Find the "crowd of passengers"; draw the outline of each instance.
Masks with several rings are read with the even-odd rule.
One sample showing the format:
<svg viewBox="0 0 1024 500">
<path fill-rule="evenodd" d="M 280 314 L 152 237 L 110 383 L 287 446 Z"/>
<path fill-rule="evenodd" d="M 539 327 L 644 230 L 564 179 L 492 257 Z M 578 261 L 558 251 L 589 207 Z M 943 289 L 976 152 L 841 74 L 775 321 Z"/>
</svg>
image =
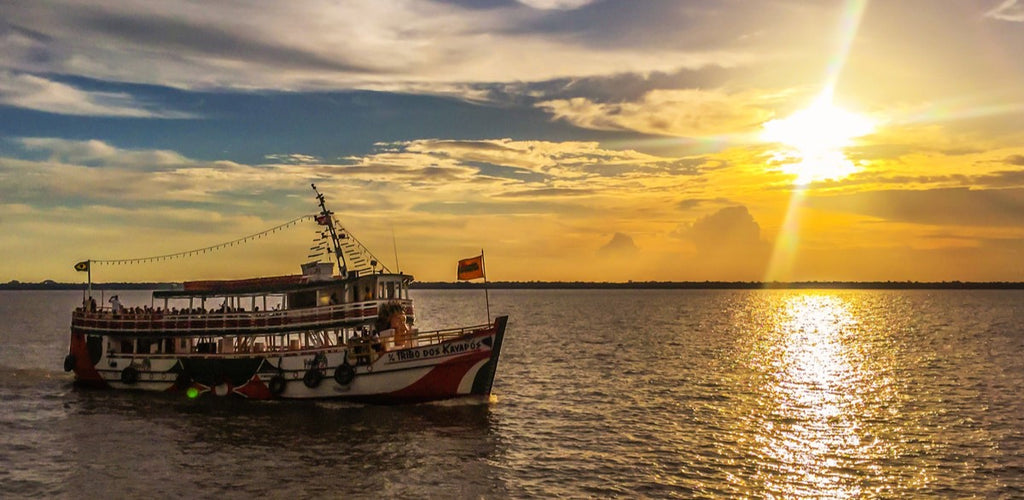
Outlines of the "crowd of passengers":
<svg viewBox="0 0 1024 500">
<path fill-rule="evenodd" d="M 121 304 L 116 294 L 107 301 L 111 304 L 109 310 L 99 309 L 93 296 L 86 299 L 83 306 L 76 308 L 76 311 L 103 314 L 112 314 L 116 317 L 124 317 L 128 319 L 148 319 L 154 317 L 186 315 L 192 316 L 199 315 L 237 313 L 249 312 L 245 307 L 232 307 L 225 302 L 218 308 L 213 309 L 197 308 L 179 308 L 174 307 L 166 309 L 159 307 L 154 308 L 147 306 L 126 307 Z M 259 306 L 255 306 L 252 312 L 260 312 Z M 279 305 L 272 310 L 279 311 Z"/>
</svg>

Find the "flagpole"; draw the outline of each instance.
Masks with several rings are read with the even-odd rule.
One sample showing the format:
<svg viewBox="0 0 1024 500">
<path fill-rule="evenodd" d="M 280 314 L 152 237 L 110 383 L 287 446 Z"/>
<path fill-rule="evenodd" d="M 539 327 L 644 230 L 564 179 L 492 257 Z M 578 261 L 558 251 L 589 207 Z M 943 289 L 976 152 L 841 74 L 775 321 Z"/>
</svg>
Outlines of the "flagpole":
<svg viewBox="0 0 1024 500">
<path fill-rule="evenodd" d="M 88 294 L 90 298 L 92 293 L 91 280 L 91 259 L 86 261 L 87 263 L 88 286 Z"/>
<path fill-rule="evenodd" d="M 486 268 L 483 249 L 481 249 L 481 262 L 484 280 L 485 300 L 486 304 L 487 316 L 488 325 L 491 321 L 491 319 L 489 304 L 489 296 L 487 282 Z"/>
</svg>

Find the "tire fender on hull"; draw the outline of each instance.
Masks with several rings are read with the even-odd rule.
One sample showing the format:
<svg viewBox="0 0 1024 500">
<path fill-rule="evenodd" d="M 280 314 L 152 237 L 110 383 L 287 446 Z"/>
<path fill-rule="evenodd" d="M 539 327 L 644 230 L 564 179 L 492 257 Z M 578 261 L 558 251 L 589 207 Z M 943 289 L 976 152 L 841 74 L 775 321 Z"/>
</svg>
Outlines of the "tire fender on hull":
<svg viewBox="0 0 1024 500">
<path fill-rule="evenodd" d="M 138 370 L 133 366 L 128 366 L 121 371 L 120 378 L 121 382 L 127 385 L 133 385 L 138 382 L 140 374 Z"/>
<path fill-rule="evenodd" d="M 303 382 L 305 386 L 311 389 L 315 388 L 319 386 L 323 377 L 323 375 L 320 370 L 315 368 L 310 368 L 305 374 L 303 378 Z"/>
<path fill-rule="evenodd" d="M 284 391 L 286 387 L 287 381 L 282 375 L 278 374 L 273 376 L 268 383 L 268 388 L 271 394 L 275 396 L 281 395 Z"/>
<path fill-rule="evenodd" d="M 338 385 L 346 386 L 352 383 L 356 375 L 354 368 L 345 362 L 337 367 L 334 372 L 333 378 Z"/>
</svg>

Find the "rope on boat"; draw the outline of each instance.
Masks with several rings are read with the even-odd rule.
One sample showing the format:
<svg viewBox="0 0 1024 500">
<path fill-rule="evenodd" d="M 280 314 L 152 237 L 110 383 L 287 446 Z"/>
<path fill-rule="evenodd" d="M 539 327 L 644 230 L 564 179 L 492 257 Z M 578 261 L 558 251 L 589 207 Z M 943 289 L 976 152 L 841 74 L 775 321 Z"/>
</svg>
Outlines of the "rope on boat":
<svg viewBox="0 0 1024 500">
<path fill-rule="evenodd" d="M 314 220 L 316 215 L 304 215 L 295 219 L 271 228 L 230 241 L 202 248 L 184 251 L 175 253 L 156 256 L 138 258 L 122 259 L 112 259 L 90 260 L 92 264 L 107 264 L 111 265 L 130 264 L 140 264 L 188 257 L 218 250 L 236 245 L 241 245 L 295 225 L 306 220 Z"/>
</svg>

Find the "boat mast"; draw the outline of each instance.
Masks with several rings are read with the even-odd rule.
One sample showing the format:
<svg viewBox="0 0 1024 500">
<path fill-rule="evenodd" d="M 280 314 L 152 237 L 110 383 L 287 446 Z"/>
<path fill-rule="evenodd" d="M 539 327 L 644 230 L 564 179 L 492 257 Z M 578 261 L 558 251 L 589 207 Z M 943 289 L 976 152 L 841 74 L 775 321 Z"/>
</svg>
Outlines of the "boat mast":
<svg viewBox="0 0 1024 500">
<path fill-rule="evenodd" d="M 326 208 L 324 196 L 318 191 L 315 185 L 311 183 L 312 188 L 316 194 L 321 210 L 319 217 L 317 217 L 317 221 L 323 224 L 321 221 L 325 221 L 331 237 L 336 261 L 339 267 L 339 273 L 343 278 L 348 276 L 347 268 L 342 250 L 340 244 L 339 238 L 334 226 L 333 213 Z"/>
</svg>

